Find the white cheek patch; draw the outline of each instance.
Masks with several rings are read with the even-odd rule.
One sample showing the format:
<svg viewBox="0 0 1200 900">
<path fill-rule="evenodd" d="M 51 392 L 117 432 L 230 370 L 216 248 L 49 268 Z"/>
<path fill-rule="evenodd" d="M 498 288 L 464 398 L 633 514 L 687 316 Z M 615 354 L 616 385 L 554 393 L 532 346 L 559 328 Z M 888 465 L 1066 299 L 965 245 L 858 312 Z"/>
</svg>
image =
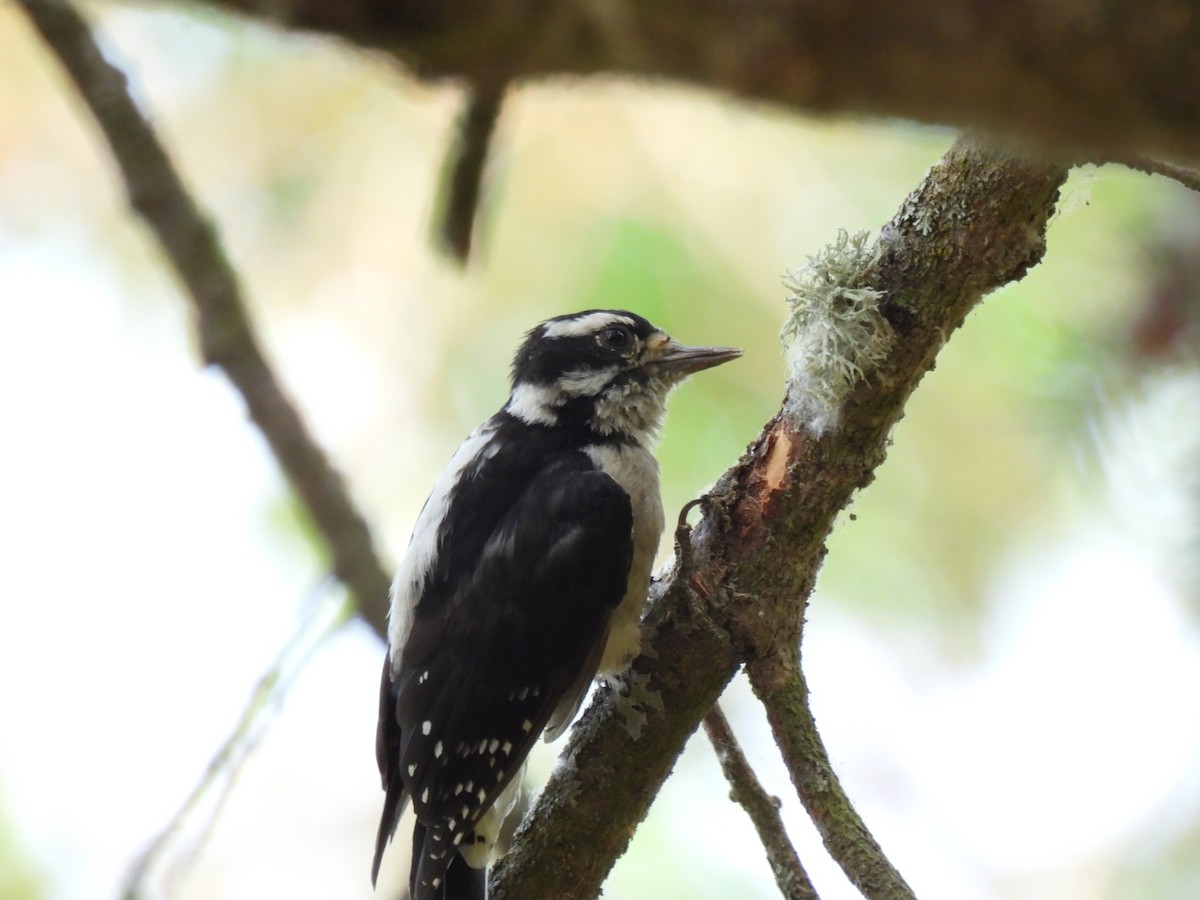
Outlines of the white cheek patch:
<svg viewBox="0 0 1200 900">
<path fill-rule="evenodd" d="M 548 385 L 522 384 L 515 387 L 505 408 L 508 413 L 529 424 L 552 425 L 557 424 L 556 408 L 562 405 L 568 398 Z"/>
<path fill-rule="evenodd" d="M 559 338 L 580 337 L 595 333 L 608 325 L 622 324 L 631 328 L 635 327 L 634 322 L 626 316 L 608 312 L 593 312 L 579 317 L 556 321 L 545 324 L 543 333 L 546 338 Z"/>
<path fill-rule="evenodd" d="M 495 455 L 495 448 L 486 447 L 494 434 L 495 426 L 488 423 L 474 431 L 460 446 L 438 479 L 414 526 L 409 545 L 392 583 L 388 633 L 389 652 L 393 668 L 399 664 L 400 653 L 409 635 L 413 610 L 419 601 L 425 580 L 436 559 L 440 526 L 448 511 L 451 491 L 468 465 L 477 458 L 485 459 Z"/>
</svg>

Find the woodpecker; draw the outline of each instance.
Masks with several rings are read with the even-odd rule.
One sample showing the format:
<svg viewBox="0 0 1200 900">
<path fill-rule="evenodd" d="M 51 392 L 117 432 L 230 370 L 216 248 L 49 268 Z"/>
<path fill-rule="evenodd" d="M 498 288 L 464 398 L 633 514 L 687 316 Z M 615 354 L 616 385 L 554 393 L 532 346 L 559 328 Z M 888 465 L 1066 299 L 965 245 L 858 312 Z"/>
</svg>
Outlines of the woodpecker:
<svg viewBox="0 0 1200 900">
<path fill-rule="evenodd" d="M 410 801 L 416 814 L 409 884 L 412 900 L 482 900 L 486 895 L 486 869 L 502 823 L 516 801 L 526 756 L 540 735 L 551 741 L 569 726 L 595 676 L 619 673 L 640 651 L 640 619 L 664 522 L 653 443 L 659 432 L 669 391 L 689 375 L 741 356 L 736 348 L 684 346 L 640 316 L 623 310 L 588 310 L 547 320 L 528 332 L 513 361 L 511 393 L 502 409 L 471 433 L 453 455 L 420 513 L 391 590 L 387 654 L 382 673 L 376 751 L 385 797 L 371 872 L 375 883 L 384 851 Z"/>
</svg>

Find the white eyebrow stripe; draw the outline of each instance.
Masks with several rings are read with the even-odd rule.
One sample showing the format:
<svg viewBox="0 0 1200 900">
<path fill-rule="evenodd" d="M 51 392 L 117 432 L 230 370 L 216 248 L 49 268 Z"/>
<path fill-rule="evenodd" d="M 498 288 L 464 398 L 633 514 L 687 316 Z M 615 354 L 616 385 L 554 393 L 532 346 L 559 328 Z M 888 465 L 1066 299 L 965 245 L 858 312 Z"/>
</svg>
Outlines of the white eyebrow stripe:
<svg viewBox="0 0 1200 900">
<path fill-rule="evenodd" d="M 544 327 L 544 336 L 548 338 L 557 338 L 580 337 L 593 333 L 608 325 L 621 324 L 634 327 L 633 321 L 625 316 L 609 312 L 594 312 L 577 318 L 573 318 L 547 323 Z"/>
</svg>

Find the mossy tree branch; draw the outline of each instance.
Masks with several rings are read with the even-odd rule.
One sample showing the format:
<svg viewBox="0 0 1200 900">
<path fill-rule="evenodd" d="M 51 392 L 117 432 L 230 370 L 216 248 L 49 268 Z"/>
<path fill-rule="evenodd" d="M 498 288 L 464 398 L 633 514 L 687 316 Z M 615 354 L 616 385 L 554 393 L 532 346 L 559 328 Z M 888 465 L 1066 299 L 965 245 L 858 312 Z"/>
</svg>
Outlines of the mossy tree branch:
<svg viewBox="0 0 1200 900">
<path fill-rule="evenodd" d="M 613 861 L 623 852 L 687 739 L 744 661 L 754 687 L 764 704 L 797 790 L 830 851 L 854 883 L 870 897 L 908 898 L 911 892 L 853 810 L 831 769 L 812 720 L 799 672 L 799 648 L 805 607 L 835 518 L 857 490 L 867 485 L 884 457 L 891 429 L 947 338 L 985 294 L 1024 275 L 1044 254 L 1046 228 L 1067 170 L 1064 165 L 1029 159 L 964 137 L 957 142 L 881 231 L 874 270 L 864 273 L 863 285 L 884 293 L 884 312 L 897 336 L 889 358 L 853 391 L 836 424 L 817 438 L 780 413 L 709 493 L 701 523 L 681 541 L 677 566 L 657 585 L 648 623 L 653 629 L 648 651 L 633 664 L 639 680 L 659 695 L 666 713 L 649 712 L 640 738 L 630 736 L 622 703 L 610 693 L 599 696 L 576 727 L 558 769 L 492 879 L 493 898 L 594 898 Z"/>
</svg>

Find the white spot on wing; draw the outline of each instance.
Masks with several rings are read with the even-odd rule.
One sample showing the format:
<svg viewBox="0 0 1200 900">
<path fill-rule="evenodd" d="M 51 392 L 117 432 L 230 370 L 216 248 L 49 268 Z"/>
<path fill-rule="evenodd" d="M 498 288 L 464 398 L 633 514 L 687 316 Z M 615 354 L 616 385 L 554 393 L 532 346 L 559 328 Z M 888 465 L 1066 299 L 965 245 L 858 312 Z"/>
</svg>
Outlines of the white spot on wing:
<svg viewBox="0 0 1200 900">
<path fill-rule="evenodd" d="M 423 735 L 428 736 L 431 732 L 431 720 L 426 720 L 422 722 L 421 730 Z"/>
</svg>

